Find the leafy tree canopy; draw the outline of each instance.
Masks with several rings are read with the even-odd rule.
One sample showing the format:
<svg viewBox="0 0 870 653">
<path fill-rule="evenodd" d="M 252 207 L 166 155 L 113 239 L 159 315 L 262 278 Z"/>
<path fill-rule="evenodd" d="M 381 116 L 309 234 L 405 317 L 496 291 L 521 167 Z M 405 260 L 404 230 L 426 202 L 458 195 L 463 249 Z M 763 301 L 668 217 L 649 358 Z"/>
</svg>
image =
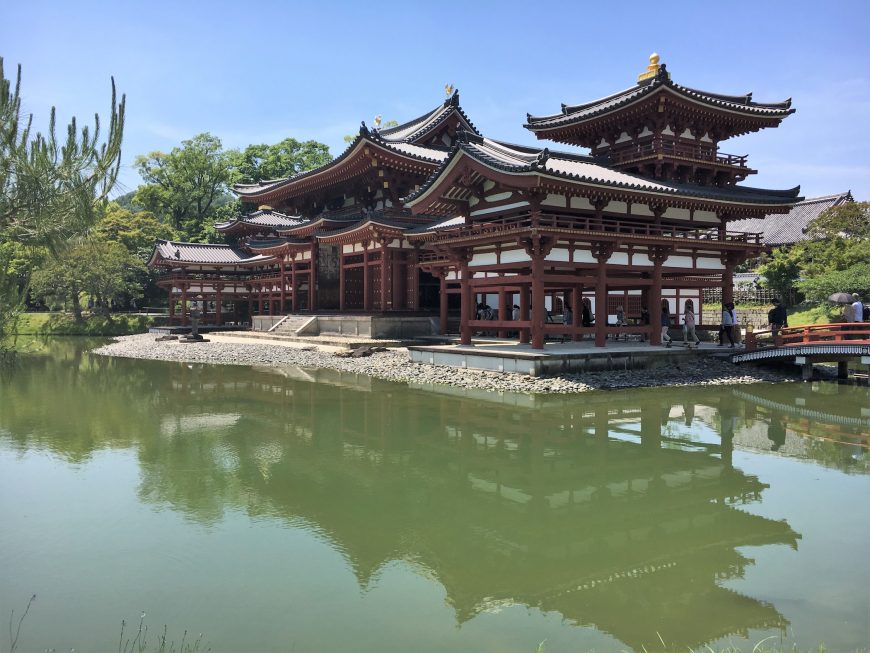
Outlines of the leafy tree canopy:
<svg viewBox="0 0 870 653">
<path fill-rule="evenodd" d="M 95 115 L 93 127 L 85 126 L 80 129 L 74 117 L 67 126 L 65 139 L 57 136 L 55 107 L 51 109 L 47 133 L 32 133 L 32 116 L 22 117 L 20 91 L 21 71 L 19 67 L 15 84 L 6 79 L 0 58 L 0 231 L 4 236 L 31 245 L 60 249 L 70 239 L 82 234 L 96 221 L 98 206 L 108 195 L 116 180 L 119 168 L 125 111 L 125 97 L 118 104 L 113 81 L 109 124 L 105 141 L 101 140 L 101 124 L 99 115 Z"/>
<path fill-rule="evenodd" d="M 168 225 L 158 220 L 155 215 L 147 211 L 134 212 L 121 206 L 114 202 L 110 202 L 107 206 L 94 231 L 94 235 L 100 240 L 120 243 L 132 254 L 143 260 L 147 260 L 151 253 L 156 238 L 172 240 L 177 237 L 176 232 Z"/>
<path fill-rule="evenodd" d="M 314 140 L 301 142 L 293 138 L 287 138 L 273 145 L 262 144 L 250 145 L 243 150 L 233 150 L 229 154 L 233 175 L 233 183 L 254 183 L 264 180 L 291 176 L 329 163 L 331 157 L 327 146 Z"/>
<path fill-rule="evenodd" d="M 167 222 L 183 237 L 190 239 L 198 237 L 202 234 L 204 224 L 217 200 L 227 192 L 227 185 L 231 177 L 229 158 L 218 138 L 208 133 L 201 133 L 184 142 L 169 153 L 154 152 L 136 157 L 135 164 L 146 184 L 138 188 L 134 197 L 135 203 Z"/>
<path fill-rule="evenodd" d="M 33 293 L 49 301 L 62 302 L 71 302 L 76 320 L 82 321 L 81 295 L 85 293 L 96 299 L 98 305 L 106 306 L 111 299 L 126 295 L 141 296 L 141 276 L 145 270 L 142 261 L 117 242 L 90 240 L 70 249 L 33 274 L 32 285 Z"/>
<path fill-rule="evenodd" d="M 840 205 L 830 208 L 824 211 L 808 226 L 807 233 L 812 239 L 823 239 L 835 237 L 858 239 L 870 239 L 870 202 L 846 202 Z"/>
<path fill-rule="evenodd" d="M 870 262 L 865 261 L 843 270 L 834 270 L 800 281 L 797 285 L 809 301 L 820 302 L 826 300 L 831 294 L 839 292 L 857 293 L 863 297 L 870 295 Z"/>
</svg>

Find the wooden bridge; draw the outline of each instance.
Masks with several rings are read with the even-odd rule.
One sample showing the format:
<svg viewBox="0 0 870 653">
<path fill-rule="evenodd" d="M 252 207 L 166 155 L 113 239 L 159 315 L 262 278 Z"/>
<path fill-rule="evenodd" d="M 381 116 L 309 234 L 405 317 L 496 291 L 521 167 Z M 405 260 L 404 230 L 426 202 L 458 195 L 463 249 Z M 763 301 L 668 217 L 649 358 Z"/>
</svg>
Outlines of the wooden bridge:
<svg viewBox="0 0 870 653">
<path fill-rule="evenodd" d="M 780 360 L 785 361 L 792 359 L 795 364 L 801 365 L 804 380 L 812 376 L 812 364 L 819 362 L 838 362 L 838 377 L 847 378 L 849 361 L 858 359 L 861 364 L 870 366 L 870 323 L 841 323 L 782 328 L 775 337 L 770 330 L 747 332 L 745 339 L 745 350 L 733 356 L 732 361 L 736 363 Z"/>
</svg>

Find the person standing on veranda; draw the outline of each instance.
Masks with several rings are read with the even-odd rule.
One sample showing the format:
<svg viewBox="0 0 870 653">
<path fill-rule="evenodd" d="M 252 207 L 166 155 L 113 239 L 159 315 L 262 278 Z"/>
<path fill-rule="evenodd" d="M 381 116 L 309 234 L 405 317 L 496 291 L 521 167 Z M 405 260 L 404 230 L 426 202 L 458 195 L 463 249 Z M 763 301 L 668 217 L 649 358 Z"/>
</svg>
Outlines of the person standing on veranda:
<svg viewBox="0 0 870 653">
<path fill-rule="evenodd" d="M 689 338 L 691 335 L 691 340 L 697 346 L 700 342 L 700 341 L 696 333 L 696 317 L 694 310 L 693 302 L 690 300 L 686 300 L 685 305 L 683 319 L 683 325 L 684 343 L 688 344 L 690 342 Z"/>
<path fill-rule="evenodd" d="M 671 347 L 671 339 L 668 333 L 670 325 L 670 321 L 669 304 L 667 300 L 662 300 L 661 309 L 661 336 L 662 342 L 666 343 L 666 347 Z"/>
<path fill-rule="evenodd" d="M 724 346 L 724 339 L 726 335 L 730 343 L 730 348 L 735 348 L 735 343 L 733 333 L 734 322 L 733 305 L 732 303 L 725 303 L 723 307 L 721 323 L 719 334 L 720 341 L 718 346 Z"/>
</svg>

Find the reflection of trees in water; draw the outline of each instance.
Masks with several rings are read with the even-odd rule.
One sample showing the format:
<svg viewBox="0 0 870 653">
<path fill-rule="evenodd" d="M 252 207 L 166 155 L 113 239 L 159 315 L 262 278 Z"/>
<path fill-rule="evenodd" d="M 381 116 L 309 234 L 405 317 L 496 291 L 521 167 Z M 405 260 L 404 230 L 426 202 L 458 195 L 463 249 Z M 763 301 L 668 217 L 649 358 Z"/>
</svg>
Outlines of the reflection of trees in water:
<svg viewBox="0 0 870 653">
<path fill-rule="evenodd" d="M 558 612 L 573 622 L 594 625 L 635 647 L 656 642 L 655 631 L 690 646 L 749 629 L 785 625 L 775 607 L 720 587 L 721 580 L 741 577 L 751 561 L 737 548 L 777 543 L 796 546 L 798 537 L 788 525 L 738 511 L 735 506 L 759 501 L 765 484 L 731 467 L 731 438 L 748 411 L 744 402 L 722 391 L 646 391 L 517 401 L 527 407 L 456 397 L 332 373 L 257 370 L 131 361 L 82 355 L 80 351 L 57 351 L 53 357 L 31 359 L 0 392 L 0 424 L 18 448 L 45 448 L 78 462 L 100 447 L 135 448 L 141 463 L 140 499 L 147 503 L 168 505 L 203 524 L 217 523 L 228 508 L 314 528 L 345 556 L 363 586 L 375 582 L 379 570 L 391 560 L 404 559 L 443 584 L 460 622 L 496 605 L 517 603 Z M 721 426 L 721 442 L 695 414 L 697 405 L 712 411 Z M 329 384 L 294 378 L 328 378 Z"/>
<path fill-rule="evenodd" d="M 790 384 L 786 386 L 748 386 L 730 390 L 742 412 L 741 428 L 744 432 L 761 431 L 766 435 L 766 442 L 754 444 L 774 451 L 808 459 L 848 473 L 870 473 L 870 400 L 867 389 L 856 385 L 831 383 L 808 384 Z"/>
</svg>

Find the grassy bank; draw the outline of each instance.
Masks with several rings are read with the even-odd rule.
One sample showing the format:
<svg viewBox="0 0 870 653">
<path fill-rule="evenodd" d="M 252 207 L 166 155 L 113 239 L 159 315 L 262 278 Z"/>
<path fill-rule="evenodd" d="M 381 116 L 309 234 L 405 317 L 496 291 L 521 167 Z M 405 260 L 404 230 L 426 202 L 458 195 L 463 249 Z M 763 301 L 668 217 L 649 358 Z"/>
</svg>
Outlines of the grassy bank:
<svg viewBox="0 0 870 653">
<path fill-rule="evenodd" d="M 110 336 L 127 335 L 146 332 L 153 322 L 153 318 L 145 315 L 133 315 L 118 314 L 107 317 L 98 315 L 87 316 L 83 322 L 76 322 L 71 314 L 59 313 L 23 313 L 19 318 L 14 335 L 94 336 Z"/>
</svg>

